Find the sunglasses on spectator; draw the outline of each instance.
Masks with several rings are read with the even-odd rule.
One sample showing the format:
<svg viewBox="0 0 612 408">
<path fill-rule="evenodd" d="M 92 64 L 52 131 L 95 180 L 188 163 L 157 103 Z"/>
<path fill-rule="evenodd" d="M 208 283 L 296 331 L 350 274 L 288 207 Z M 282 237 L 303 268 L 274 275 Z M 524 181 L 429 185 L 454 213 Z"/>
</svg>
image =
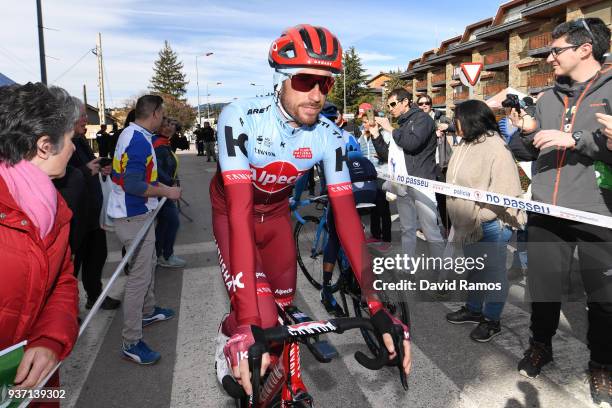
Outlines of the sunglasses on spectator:
<svg viewBox="0 0 612 408">
<path fill-rule="evenodd" d="M 326 76 L 311 74 L 303 73 L 298 74 L 293 74 L 295 75 L 286 74 L 290 79 L 292 88 L 297 91 L 302 92 L 308 92 L 312 90 L 316 85 L 319 85 L 319 90 L 323 95 L 327 95 L 331 90 L 333 86 L 334 82 L 334 78 L 331 76 Z"/>
<path fill-rule="evenodd" d="M 594 40 L 594 36 L 585 19 L 581 18 L 573 22 L 572 27 L 573 28 L 583 28 L 586 30 L 592 41 Z"/>
<path fill-rule="evenodd" d="M 425 101 L 423 102 L 418 102 L 418 106 L 428 106 L 432 104 L 429 102 Z"/>
<path fill-rule="evenodd" d="M 388 107 L 391 109 L 395 108 L 397 104 L 403 101 L 405 99 L 403 99 L 399 101 L 393 101 L 388 103 Z"/>
</svg>

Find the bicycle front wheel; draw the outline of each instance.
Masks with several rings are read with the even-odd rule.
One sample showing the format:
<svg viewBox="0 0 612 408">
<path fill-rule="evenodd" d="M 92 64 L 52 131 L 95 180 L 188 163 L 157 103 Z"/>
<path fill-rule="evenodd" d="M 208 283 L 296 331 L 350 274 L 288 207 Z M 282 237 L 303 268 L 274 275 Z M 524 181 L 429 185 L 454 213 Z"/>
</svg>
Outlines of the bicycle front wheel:
<svg viewBox="0 0 612 408">
<path fill-rule="evenodd" d="M 384 306 L 391 314 L 405 324 L 410 328 L 410 317 L 408 303 L 402 297 L 400 292 L 396 292 L 394 297 L 388 294 L 390 293 L 381 291 L 378 295 Z M 374 334 L 367 330 L 361 329 L 361 333 L 367 346 L 374 355 L 378 355 L 380 348 L 377 340 Z M 370 317 L 367 302 L 361 300 L 361 296 L 353 297 L 353 305 L 356 317 Z"/>
<path fill-rule="evenodd" d="M 307 215 L 303 217 L 306 223 L 296 222 L 294 230 L 294 237 L 298 263 L 304 275 L 311 284 L 318 290 L 322 290 L 323 276 L 323 253 L 328 240 L 328 233 L 327 228 L 319 228 L 320 218 L 315 216 Z"/>
</svg>

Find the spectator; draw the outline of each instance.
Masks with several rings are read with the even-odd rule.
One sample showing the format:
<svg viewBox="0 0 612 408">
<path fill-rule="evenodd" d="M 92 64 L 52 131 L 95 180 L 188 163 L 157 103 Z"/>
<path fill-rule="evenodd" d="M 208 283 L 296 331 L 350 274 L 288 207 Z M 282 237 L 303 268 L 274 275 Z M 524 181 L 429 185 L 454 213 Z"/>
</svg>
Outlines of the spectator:
<svg viewBox="0 0 612 408">
<path fill-rule="evenodd" d="M 98 147 L 99 153 L 99 157 L 108 157 L 112 153 L 110 149 L 112 144 L 111 138 L 109 134 L 106 130 L 108 125 L 104 124 L 100 124 L 100 130 L 96 134 L 96 140 Z"/>
<path fill-rule="evenodd" d="M 525 144 L 537 154 L 532 187 L 533 200 L 612 217 L 612 181 L 608 175 L 612 159 L 612 152 L 606 148 L 606 139 L 594 113 L 603 100 L 612 96 L 612 69 L 602 64 L 610 43 L 610 30 L 602 20 L 597 17 L 568 21 L 557 26 L 552 33 L 551 52 L 546 61 L 552 65 L 557 79 L 554 88 L 546 92 L 538 99 L 534 118 L 524 111 L 512 113 L 513 120 L 522 130 Z M 527 280 L 532 302 L 530 346 L 518 366 L 520 374 L 533 378 L 539 374 L 542 367 L 553 359 L 551 342 L 559 323 L 563 282 L 567 280 L 575 250 L 579 252 L 579 267 L 587 294 L 589 324 L 587 338 L 590 350 L 589 377 L 592 398 L 596 403 L 612 400 L 612 388 L 601 386 L 607 383 L 612 375 L 612 287 L 605 277 L 612 263 L 612 231 L 606 228 L 533 213 L 529 218 L 528 233 L 529 272 Z"/>
<path fill-rule="evenodd" d="M 180 198 L 181 188 L 168 186 L 157 182 L 157 167 L 155 154 L 151 141 L 152 133 L 158 130 L 162 122 L 164 109 L 162 97 L 154 95 L 145 95 L 138 99 L 135 110 L 135 120 L 120 134 L 113 161 L 112 179 L 113 184 L 106 214 L 114 219 L 115 231 L 119 239 L 126 248 L 130 246 L 149 217 L 149 212 L 155 210 L 158 204 L 158 197 L 166 197 L 171 200 Z M 123 340 L 122 352 L 125 357 L 139 364 L 153 364 L 161 358 L 160 354 L 150 349 L 142 339 L 142 328 L 150 324 L 172 318 L 175 314 L 174 310 L 162 308 L 156 305 L 154 291 L 154 268 L 153 259 L 155 248 L 155 233 L 153 228 L 149 228 L 131 259 L 129 274 L 127 278 L 123 305 L 124 317 L 122 334 Z"/>
<path fill-rule="evenodd" d="M 71 212 L 50 180 L 64 175 L 68 161 L 74 149 L 71 139 L 75 122 L 78 116 L 78 108 L 68 93 L 60 88 L 47 88 L 44 84 L 21 85 L 0 87 L 0 258 L 2 262 L 0 292 L 0 350 L 24 340 L 28 341 L 23 358 L 20 362 L 14 382 L 17 386 L 28 389 L 33 388 L 45 378 L 58 362 L 69 355 L 78 336 L 78 286 L 74 276 L 69 245 L 69 232 Z M 45 386 L 59 388 L 59 376 L 56 372 Z"/>
<path fill-rule="evenodd" d="M 215 151 L 216 141 L 216 137 L 214 129 L 211 127 L 209 122 L 205 121 L 202 129 L 203 141 L 204 141 L 207 158 L 207 162 L 210 162 L 212 156 L 214 162 L 218 161 L 217 160 Z"/>
<path fill-rule="evenodd" d="M 469 334 L 472 339 L 479 342 L 487 342 L 501 332 L 500 319 L 507 296 L 509 287 L 505 265 L 507 244 L 512 234 L 511 227 L 520 228 L 526 219 L 524 212 L 499 206 L 485 204 L 460 198 L 448 197 L 447 207 L 454 228 L 453 242 L 463 244 L 465 256 L 474 259 L 483 259 L 484 268 L 480 269 L 476 267 L 469 272 L 468 282 L 499 284 L 499 290 L 483 291 L 469 291 L 466 305 L 446 316 L 448 322 L 455 324 L 473 323 L 479 325 Z M 470 100 L 457 105 L 455 112 L 456 129 L 463 142 L 456 150 L 449 164 L 448 182 L 457 185 L 517 197 L 522 194 L 517 168 L 511 153 L 499 133 L 494 113 L 483 101 Z"/>
<path fill-rule="evenodd" d="M 102 291 L 102 283 L 101 278 L 107 255 L 107 248 L 106 233 L 100 226 L 100 213 L 102 209 L 103 196 L 98 172 L 107 177 L 111 172 L 111 166 L 110 161 L 104 168 L 100 165 L 102 158 L 108 159 L 104 156 L 96 158 L 85 137 L 87 121 L 86 107 L 78 98 L 74 98 L 76 103 L 79 107 L 80 115 L 75 124 L 75 132 L 72 140 L 75 150 L 69 162 L 71 166 L 81 171 L 84 177 L 84 195 L 83 206 L 79 209 L 83 212 L 78 214 L 79 223 L 76 227 L 83 230 L 75 251 L 74 263 L 75 277 L 81 269 L 83 285 L 87 295 L 86 309 L 91 309 Z M 110 310 L 118 308 L 121 302 L 117 300 L 107 296 L 101 304 L 101 309 Z M 109 139 L 107 134 L 105 141 Z"/>
<path fill-rule="evenodd" d="M 434 119 L 436 127 L 437 144 L 436 155 L 436 180 L 446 182 L 446 173 L 452 152 L 448 139 L 447 132 L 455 132 L 454 124 L 440 111 L 435 111 L 432 107 L 433 103 L 432 99 L 429 95 L 425 94 L 417 97 L 417 103 L 418 107 Z M 437 207 L 447 235 L 450 230 L 451 222 L 446 210 L 446 196 L 442 194 L 435 193 Z"/>
<path fill-rule="evenodd" d="M 157 217 L 157 225 L 155 230 L 156 238 L 156 247 L 157 263 L 159 266 L 171 268 L 181 268 L 186 265 L 186 261 L 174 255 L 174 245 L 180 224 L 179 217 L 179 212 L 175 202 L 171 200 L 167 200 L 160 210 Z M 165 185 L 174 186 L 178 185 L 177 173 L 178 165 L 178 158 L 172 151 L 169 144 L 169 140 L 173 137 L 176 131 L 177 121 L 165 117 L 157 135 L 152 137 L 152 142 L 155 152 L 158 168 L 158 180 Z"/>
<path fill-rule="evenodd" d="M 391 217 L 389 203 L 386 198 L 386 192 L 382 189 L 383 181 L 379 179 L 376 198 L 376 206 L 371 209 L 370 216 L 370 234 L 373 239 L 387 243 L 391 243 Z M 378 138 L 380 134 L 377 124 L 368 122 L 367 113 L 369 110 L 373 112 L 372 104 L 367 103 L 361 103 L 359 107 L 357 118 L 363 120 L 361 135 L 358 139 L 362 155 L 376 166 L 380 163 L 372 140 L 374 132 Z M 390 135 L 387 131 L 381 139 L 388 143 Z"/>
<path fill-rule="evenodd" d="M 85 186 L 85 179 L 83 173 L 78 169 L 67 164 L 64 177 L 53 178 L 52 182 L 72 212 L 72 216 L 70 223 L 69 243 L 73 262 L 78 248 L 83 240 L 85 233 L 85 224 L 81 219 L 84 213 L 84 207 L 86 203 Z M 75 269 L 75 277 L 77 275 Z"/>
<path fill-rule="evenodd" d="M 114 153 L 119 135 L 120 131 L 116 122 L 113 122 L 111 131 L 109 134 L 110 138 L 109 139 L 109 148 L 108 152 L 111 159 L 114 154 Z"/>
<path fill-rule="evenodd" d="M 408 175 L 434 180 L 436 176 L 435 154 L 437 145 L 437 140 L 433 119 L 416 106 L 411 106 L 411 94 L 403 88 L 397 88 L 390 92 L 387 101 L 390 112 L 394 118 L 398 118 L 399 129 L 394 129 L 391 125 L 389 119 L 377 117 L 376 122 L 384 130 L 391 133 L 394 141 L 403 151 Z M 426 238 L 430 257 L 441 258 L 445 247 L 445 243 L 440 230 L 440 224 L 434 195 L 427 191 L 409 187 L 406 194 L 397 198 L 397 202 L 401 231 L 402 251 L 413 258 L 416 250 L 416 231 L 419 223 Z M 374 138 L 374 144 L 380 156 L 385 158 L 388 153 L 388 145 L 380 138 Z"/>
<path fill-rule="evenodd" d="M 196 139 L 197 156 L 204 156 L 204 136 L 202 130 L 201 125 L 198 123 L 194 132 Z"/>
</svg>

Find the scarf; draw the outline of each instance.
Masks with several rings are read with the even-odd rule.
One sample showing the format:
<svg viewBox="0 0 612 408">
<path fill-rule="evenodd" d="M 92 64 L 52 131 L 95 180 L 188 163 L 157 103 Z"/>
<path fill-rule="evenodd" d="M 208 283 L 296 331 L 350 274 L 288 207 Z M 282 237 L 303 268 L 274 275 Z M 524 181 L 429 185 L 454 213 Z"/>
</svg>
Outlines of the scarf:
<svg viewBox="0 0 612 408">
<path fill-rule="evenodd" d="M 4 180 L 8 188 L 11 195 L 21 210 L 25 213 L 38 229 L 42 240 L 49 234 L 54 224 L 57 210 L 57 192 L 51 180 L 46 173 L 25 159 L 13 166 L 9 166 L 5 163 L 0 163 L 0 175 Z"/>
</svg>

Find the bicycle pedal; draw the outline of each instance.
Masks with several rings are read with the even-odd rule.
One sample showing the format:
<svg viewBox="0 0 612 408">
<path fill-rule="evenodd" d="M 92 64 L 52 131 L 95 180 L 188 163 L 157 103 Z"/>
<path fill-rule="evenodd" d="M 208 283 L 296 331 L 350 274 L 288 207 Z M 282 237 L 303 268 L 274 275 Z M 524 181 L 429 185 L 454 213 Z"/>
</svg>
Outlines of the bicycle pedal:
<svg viewBox="0 0 612 408">
<path fill-rule="evenodd" d="M 334 346 L 330 344 L 327 340 L 319 340 L 315 342 L 308 342 L 307 345 L 309 349 L 318 361 L 325 363 L 330 362 L 334 358 L 338 356 L 338 352 Z"/>
</svg>

